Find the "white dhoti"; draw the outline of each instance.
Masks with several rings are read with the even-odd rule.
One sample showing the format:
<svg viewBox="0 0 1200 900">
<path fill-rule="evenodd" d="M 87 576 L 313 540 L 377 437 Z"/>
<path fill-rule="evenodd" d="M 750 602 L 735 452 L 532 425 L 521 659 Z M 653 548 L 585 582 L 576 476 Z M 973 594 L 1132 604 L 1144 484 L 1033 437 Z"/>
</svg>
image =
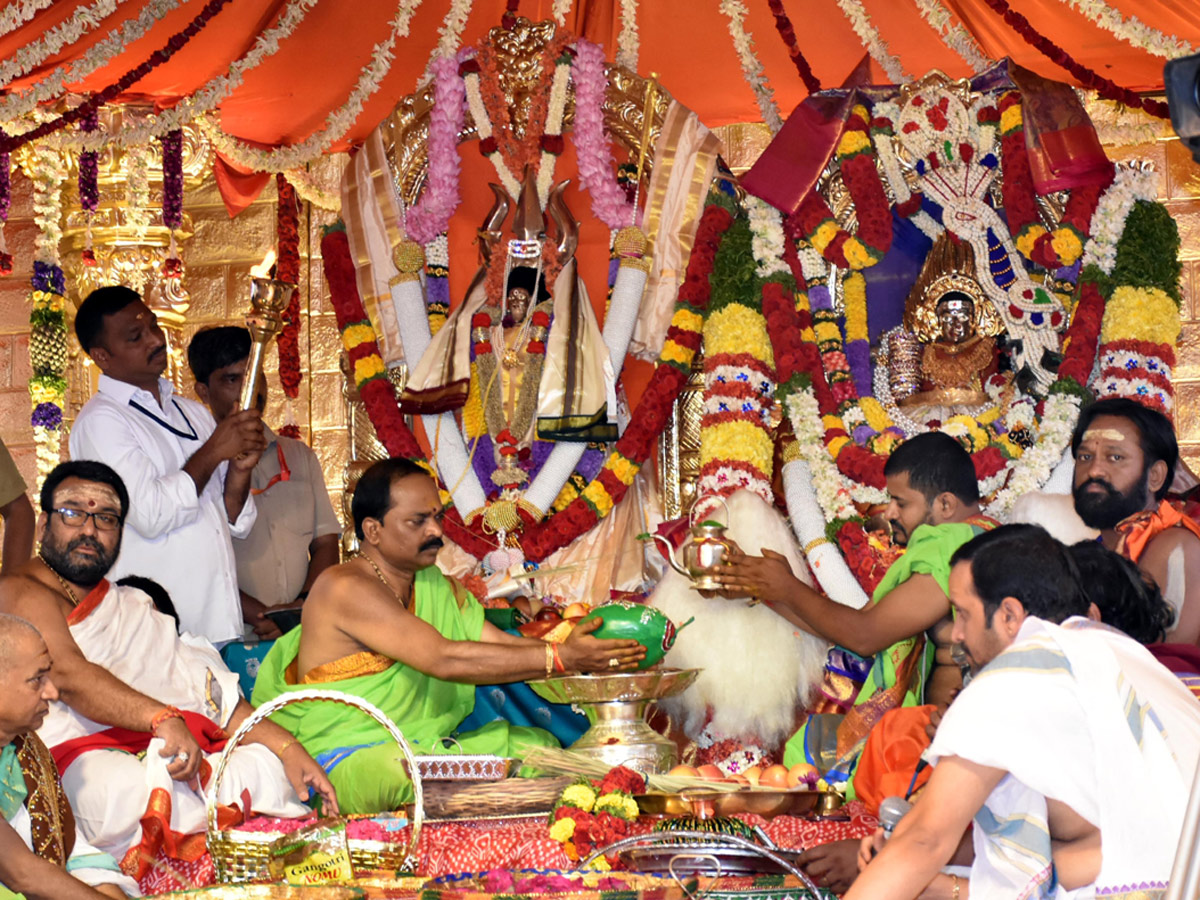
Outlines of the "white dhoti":
<svg viewBox="0 0 1200 900">
<path fill-rule="evenodd" d="M 1072 618 L 1059 627 L 1031 617 L 1023 625 L 1014 643 L 979 673 L 950 706 L 926 755 L 933 760 L 953 756 L 1007 772 L 974 819 L 975 856 L 970 885 L 971 900 L 1036 897 L 1150 896 L 1167 885 L 1200 752 L 1200 704 L 1175 676 L 1155 660 L 1145 648 L 1122 633 L 1084 619 Z M 1096 883 L 1069 893 L 1057 884 L 1051 852 L 1046 800 L 1060 801 L 1100 830 L 1102 859 Z"/>
<path fill-rule="evenodd" d="M 67 871 L 78 880 L 91 886 L 110 884 L 117 885 L 127 896 L 140 897 L 141 893 L 136 882 L 118 869 L 112 856 L 87 842 L 77 832 L 71 854 L 66 864 Z M 32 824 L 28 811 L 22 805 L 7 822 L 31 850 L 33 849 Z"/>
<path fill-rule="evenodd" d="M 209 753 L 201 767 L 201 784 L 195 786 L 172 780 L 166 772 L 170 759 L 158 755 L 165 743 L 152 738 L 143 759 L 121 749 L 91 749 L 108 729 L 56 701 L 38 733 L 60 763 L 63 787 L 76 815 L 79 833 L 92 845 L 117 857 L 125 871 L 140 873 L 160 848 L 177 858 L 193 858 L 204 850 L 206 791 L 211 789 L 217 757 Z M 206 640 L 176 633 L 173 620 L 155 610 L 149 598 L 139 590 L 100 583 L 67 618 L 72 635 L 85 657 L 136 689 L 161 702 L 205 718 L 225 729 L 240 699 L 237 676 L 226 667 L 215 649 Z M 217 802 L 268 815 L 297 818 L 310 812 L 292 788 L 277 757 L 261 745 L 243 745 L 233 752 L 218 788 Z"/>
</svg>

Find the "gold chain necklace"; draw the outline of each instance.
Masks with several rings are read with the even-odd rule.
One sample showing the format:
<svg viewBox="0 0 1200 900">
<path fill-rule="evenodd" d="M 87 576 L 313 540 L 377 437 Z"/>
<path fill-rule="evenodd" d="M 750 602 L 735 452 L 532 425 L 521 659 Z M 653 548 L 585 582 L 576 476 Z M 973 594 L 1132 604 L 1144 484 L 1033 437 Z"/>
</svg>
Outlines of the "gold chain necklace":
<svg viewBox="0 0 1200 900">
<path fill-rule="evenodd" d="M 367 555 L 359 552 L 359 556 L 366 561 L 371 567 L 380 581 L 392 592 L 394 596 L 406 609 L 410 608 L 410 604 L 404 600 L 376 563 Z M 410 586 L 410 599 L 413 592 Z"/>
<path fill-rule="evenodd" d="M 39 553 L 39 559 L 51 574 L 53 574 L 58 581 L 66 597 L 73 607 L 77 607 L 79 601 L 74 591 L 61 575 L 47 562 L 43 556 Z"/>
</svg>

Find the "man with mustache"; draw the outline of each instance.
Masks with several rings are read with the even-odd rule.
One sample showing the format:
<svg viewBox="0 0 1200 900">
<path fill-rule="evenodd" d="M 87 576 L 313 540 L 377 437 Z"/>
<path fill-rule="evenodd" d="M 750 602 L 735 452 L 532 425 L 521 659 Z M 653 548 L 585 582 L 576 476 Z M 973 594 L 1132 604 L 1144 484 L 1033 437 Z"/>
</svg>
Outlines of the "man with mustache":
<svg viewBox="0 0 1200 900">
<path fill-rule="evenodd" d="M 111 574 L 114 580 L 129 573 L 149 577 L 166 587 L 179 613 L 181 628 L 221 645 L 242 635 L 242 621 L 231 536 L 245 536 L 254 524 L 256 510 L 249 493 L 252 472 L 266 443 L 258 410 L 238 410 L 217 424 L 204 405 L 175 395 L 171 381 L 161 377 L 168 363 L 166 339 L 153 313 L 130 288 L 110 285 L 92 292 L 79 307 L 74 327 L 81 346 L 101 370 L 97 393 L 82 407 L 70 432 L 70 457 L 103 461 L 119 473 L 132 498 L 121 553 Z"/>
<path fill-rule="evenodd" d="M 260 669 L 252 700 L 259 705 L 281 695 L 319 688 L 349 693 L 375 704 L 395 722 L 419 755 L 442 752 L 442 740 L 453 736 L 464 753 L 520 757 L 530 745 L 557 745 L 550 733 L 498 720 L 472 732 L 455 733 L 474 707 L 475 685 L 534 679 L 565 671 L 622 671 L 635 666 L 646 650 L 631 640 L 600 640 L 590 635 L 601 622 L 578 626 L 560 646 L 508 634 L 486 622 L 480 601 L 437 569 L 436 559 L 442 544 L 442 502 L 435 482 L 422 466 L 401 457 L 374 463 L 356 483 L 351 510 L 361 547 L 358 557 L 326 570 L 317 580 L 304 605 L 301 626 L 278 639 Z M 400 757 L 386 731 L 360 711 L 340 704 L 308 701 L 285 706 L 272 717 L 295 734 L 329 773 L 344 811 L 355 814 L 394 809 L 411 799 L 411 788 Z"/>
<path fill-rule="evenodd" d="M 1113 397 L 1095 402 L 1082 411 L 1071 441 L 1075 462 L 1073 494 L 1075 509 L 1085 524 L 1099 530 L 1104 545 L 1128 558 L 1154 579 L 1176 615 L 1167 641 L 1194 644 L 1200 641 L 1200 525 L 1183 513 L 1180 505 L 1165 500 L 1180 456 L 1172 423 L 1161 413 L 1126 398 Z"/>
<path fill-rule="evenodd" d="M 70 807 L 58 784 L 58 774 L 50 754 L 35 733 L 58 694 L 52 679 L 52 662 L 46 646 L 36 629 L 22 618 L 0 613 L 0 897 L 13 897 L 5 889 L 22 893 L 29 900 L 99 900 L 103 897 L 125 898 L 126 889 L 136 893 L 137 885 L 119 871 L 113 858 L 96 850 L 78 836 Z"/>
<path fill-rule="evenodd" d="M 205 765 L 205 754 L 221 750 L 225 740 L 253 711 L 239 693 L 236 679 L 207 640 L 177 633 L 173 619 L 156 611 L 149 597 L 138 589 L 110 584 L 105 577 L 119 553 L 129 500 L 120 477 L 108 466 L 94 461 L 75 460 L 58 465 L 45 479 L 41 495 L 40 554 L 0 581 L 0 611 L 20 616 L 38 628 L 53 659 L 56 699 L 38 732 L 57 763 L 82 836 L 93 845 L 123 861 L 140 878 L 159 849 L 186 859 L 202 840 L 205 824 L 205 788 L 211 787 L 211 764 Z M 270 815 L 297 816 L 309 812 L 301 801 L 313 788 L 337 805 L 325 774 L 289 733 L 267 721 L 254 728 L 232 755 L 218 794 L 219 802 L 241 807 L 244 790 L 254 810 Z"/>
<path fill-rule="evenodd" d="M 884 469 L 890 501 L 886 510 L 895 542 L 908 549 L 885 573 L 868 605 L 858 610 L 831 600 L 796 579 L 782 556 L 765 549 L 761 558 L 735 552 L 720 579 L 728 595 L 757 597 L 798 626 L 871 661 L 866 679 L 845 714 L 810 715 L 802 728 L 787 743 L 783 760 L 788 766 L 806 761 L 849 780 L 851 796 L 855 769 L 871 728 L 885 712 L 896 707 L 929 704 L 945 707 L 962 680 L 951 656 L 951 616 L 947 592 L 951 554 L 966 541 L 998 524 L 980 512 L 978 485 L 971 457 L 952 436 L 932 431 L 907 440 L 889 458 Z M 802 859 L 810 875 L 835 888 L 846 885 L 855 873 L 856 841 L 842 841 L 811 848 Z"/>
<path fill-rule="evenodd" d="M 251 491 L 257 507 L 257 519 L 247 535 L 233 539 L 243 620 L 248 627 L 247 634 L 265 641 L 279 637 L 281 632 L 275 621 L 265 614 L 273 610 L 298 609 L 320 573 L 338 562 L 341 527 L 328 496 L 321 466 L 314 452 L 301 440 L 279 435 L 264 425 L 267 446 L 251 475 Z M 218 424 L 237 412 L 252 338 L 245 327 L 229 326 L 202 329 L 193 338 L 188 347 L 188 364 L 195 378 L 197 396 L 207 404 Z M 266 385 L 261 388 L 259 408 L 266 405 Z"/>
<path fill-rule="evenodd" d="M 949 592 L 956 614 L 952 637 L 961 644 L 974 675 L 941 720 L 925 759 L 936 764 L 927 787 L 884 844 L 881 831 L 863 844 L 865 867 L 844 900 L 932 897 L 1156 897 L 1165 894 L 1200 756 L 1200 708 L 1190 691 L 1138 642 L 1115 629 L 1087 619 L 1088 592 L 1067 549 L 1035 525 L 1008 525 L 976 538 L 954 553 Z M 970 827 L 974 852 L 969 883 L 938 874 Z"/>
</svg>

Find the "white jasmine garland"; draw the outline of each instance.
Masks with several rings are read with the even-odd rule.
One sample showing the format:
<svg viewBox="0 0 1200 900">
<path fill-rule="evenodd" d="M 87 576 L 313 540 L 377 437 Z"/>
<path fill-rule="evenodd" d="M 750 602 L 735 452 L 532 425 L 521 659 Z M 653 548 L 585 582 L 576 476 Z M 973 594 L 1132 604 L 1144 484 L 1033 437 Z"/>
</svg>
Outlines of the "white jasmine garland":
<svg viewBox="0 0 1200 900">
<path fill-rule="evenodd" d="M 43 64 L 45 60 L 57 53 L 65 46 L 76 42 L 89 32 L 99 27 L 101 21 L 112 14 L 120 4 L 128 0 L 98 0 L 94 4 L 77 8 L 67 20 L 46 32 L 38 39 L 22 46 L 9 58 L 0 63 L 0 86 L 6 85 Z"/>
<path fill-rule="evenodd" d="M 424 246 L 427 266 L 449 268 L 448 238 L 446 232 L 442 232 Z"/>
<path fill-rule="evenodd" d="M 493 127 L 482 99 L 479 73 L 471 72 L 464 76 L 464 88 L 469 111 L 476 126 L 478 139 L 482 142 L 493 135 Z M 508 168 L 498 150 L 488 155 L 506 191 L 515 199 L 520 196 L 520 184 L 515 176 Z"/>
<path fill-rule="evenodd" d="M 319 208 L 340 214 L 341 206 L 340 192 L 336 190 L 327 190 L 318 184 L 307 169 L 297 168 L 286 171 L 285 176 L 295 189 L 299 198 Z"/>
<path fill-rule="evenodd" d="M 894 85 L 910 80 L 899 60 L 892 54 L 874 26 L 860 0 L 837 0 L 837 4 L 850 23 L 853 29 L 872 58 L 879 64 Z"/>
<path fill-rule="evenodd" d="M 120 27 L 114 29 L 102 40 L 93 46 L 70 66 L 60 66 L 27 91 L 0 98 L 0 121 L 15 120 L 29 113 L 39 105 L 61 96 L 65 84 L 80 82 L 93 72 L 107 64 L 130 44 L 141 38 L 148 30 L 168 13 L 179 5 L 180 0 L 150 0 L 135 19 L 126 20 Z M 14 121 L 5 128 L 13 135 L 33 129 L 34 123 L 29 123 L 23 127 Z"/>
<path fill-rule="evenodd" d="M 812 387 L 808 386 L 789 394 L 784 401 L 784 409 L 793 428 L 800 456 L 808 466 L 818 501 L 826 521 L 849 518 L 858 515 L 845 480 L 837 468 L 824 443 L 824 431 L 818 405 Z"/>
<path fill-rule="evenodd" d="M 1135 16 L 1124 19 L 1120 12 L 1101 0 L 1064 0 L 1067 4 L 1076 9 L 1096 25 L 1135 47 L 1166 60 L 1192 54 L 1196 49 L 1187 42 L 1175 36 L 1166 34 L 1144 23 Z"/>
<path fill-rule="evenodd" d="M 566 23 L 566 16 L 573 4 L 573 0 L 554 0 L 552 8 L 552 16 L 559 27 L 565 27 Z"/>
<path fill-rule="evenodd" d="M 761 63 L 755 55 L 752 36 L 745 29 L 744 20 L 748 12 L 746 6 L 739 0 L 720 0 L 720 10 L 729 20 L 728 28 L 742 69 L 743 75 L 753 92 L 764 122 L 773 134 L 778 133 L 783 123 L 779 108 L 774 98 L 772 89 L 767 85 Z"/>
<path fill-rule="evenodd" d="M 1154 200 L 1157 194 L 1157 179 L 1153 170 L 1118 166 L 1113 182 L 1102 195 L 1090 223 L 1090 238 L 1085 247 L 1082 262 L 1082 266 L 1096 265 L 1106 274 L 1111 274 L 1116 261 L 1117 245 L 1124 231 L 1125 222 L 1134 205 L 1140 200 Z"/>
<path fill-rule="evenodd" d="M 1006 485 L 985 508 L 986 514 L 1002 521 L 1006 520 L 1013 504 L 1017 498 L 1029 492 L 1041 489 L 1062 459 L 1077 421 L 1081 404 L 1080 397 L 1061 393 L 1051 393 L 1046 400 L 1036 442 L 1012 467 L 1012 473 Z"/>
<path fill-rule="evenodd" d="M 987 67 L 991 61 L 984 53 L 970 33 L 939 0 L 914 0 L 921 15 L 940 35 L 944 44 L 956 53 L 966 63 L 973 73 L 978 73 Z"/>
<path fill-rule="evenodd" d="M 35 241 L 35 258 L 38 262 L 57 267 L 61 266 L 59 246 L 62 237 L 61 222 L 62 215 L 61 190 L 68 173 L 63 156 L 54 148 L 36 142 L 32 148 L 33 159 L 31 169 L 34 192 L 33 200 L 34 220 L 37 230 Z"/>
<path fill-rule="evenodd" d="M 22 26 L 36 15 L 52 5 L 53 0 L 17 0 L 17 2 L 10 2 L 0 13 L 0 37 L 4 36 Z"/>
<path fill-rule="evenodd" d="M 145 238 L 150 222 L 151 212 L 150 208 L 149 164 L 146 146 L 136 145 L 127 149 L 123 159 L 126 183 L 126 204 L 125 215 L 127 223 L 133 225 L 139 239 Z"/>
<path fill-rule="evenodd" d="M 547 110 L 544 134 L 551 136 L 561 136 L 566 105 L 568 87 L 571 71 L 571 58 L 568 54 L 566 59 L 556 63 Z M 539 202 L 544 211 L 552 185 L 558 156 L 543 149 L 540 159 L 537 182 Z"/>
<path fill-rule="evenodd" d="M 620 0 L 621 18 L 621 26 L 618 36 L 615 63 L 619 66 L 635 73 L 638 69 L 639 53 L 639 33 L 637 21 L 637 0 Z"/>
<path fill-rule="evenodd" d="M 749 224 L 752 232 L 752 251 L 756 264 L 755 274 L 760 278 L 767 278 L 775 274 L 788 274 L 790 270 L 783 257 L 785 241 L 781 214 L 777 209 L 756 197 L 748 195 L 744 205 L 748 213 Z"/>
<path fill-rule="evenodd" d="M 292 34 L 319 0 L 291 0 L 272 27 L 258 35 L 250 51 L 230 65 L 226 74 L 216 77 L 182 99 L 176 106 L 146 118 L 113 134 L 97 130 L 89 134 L 81 132 L 67 141 L 83 150 L 99 150 L 108 145 L 130 146 L 143 143 L 177 129 L 215 108 L 242 83 L 245 73 L 255 68 L 279 50 L 280 43 Z"/>
<path fill-rule="evenodd" d="M 329 114 L 323 127 L 298 144 L 267 150 L 255 148 L 228 135 L 207 118 L 200 120 L 206 133 L 220 152 L 238 164 L 256 171 L 274 172 L 296 168 L 320 156 L 352 126 L 362 112 L 366 99 L 378 91 L 383 79 L 390 70 L 397 40 L 408 35 L 410 21 L 421 0 L 400 0 L 389 36 L 375 45 L 369 62 L 362 72 L 345 105 Z"/>
</svg>

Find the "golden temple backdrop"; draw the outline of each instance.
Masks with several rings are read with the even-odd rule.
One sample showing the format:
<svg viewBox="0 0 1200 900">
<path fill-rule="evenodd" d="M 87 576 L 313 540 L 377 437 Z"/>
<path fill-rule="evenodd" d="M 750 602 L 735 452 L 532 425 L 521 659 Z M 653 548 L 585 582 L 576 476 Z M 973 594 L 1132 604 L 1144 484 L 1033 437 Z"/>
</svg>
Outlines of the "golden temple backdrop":
<svg viewBox="0 0 1200 900">
<path fill-rule="evenodd" d="M 210 173 L 185 191 L 184 212 L 190 217 L 192 236 L 181 247 L 186 266 L 184 284 L 191 297 L 182 331 L 184 346 L 197 329 L 216 324 L 241 324 L 248 309 L 248 272 L 276 243 L 274 184 L 233 221 L 229 218 Z M 345 519 L 342 500 L 344 470 L 351 450 L 340 362 L 341 342 L 323 278 L 319 248 L 322 226 L 334 221 L 335 215 L 302 201 L 300 215 L 301 254 L 300 303 L 301 308 L 300 357 L 304 376 L 293 412 L 303 435 L 320 457 L 335 510 Z M 1164 134 L 1154 141 L 1106 147 L 1114 160 L 1139 159 L 1150 161 L 1159 175 L 1159 194 L 1177 221 L 1182 242 L 1183 333 L 1174 381 L 1177 394 L 1176 422 L 1184 456 L 1195 469 L 1200 470 L 1200 168 L 1176 139 Z M 17 266 L 13 274 L 0 279 L 0 435 L 31 488 L 36 483 L 36 463 L 26 383 L 29 377 L 29 286 L 35 235 L 31 184 L 18 166 L 13 171 L 13 202 L 6 235 Z M 726 145 L 726 157 L 736 172 L 748 168 L 766 143 L 766 129 L 760 125 L 731 125 L 717 130 Z M 83 360 L 72 335 L 66 415 L 69 421 L 90 393 L 88 381 L 95 373 Z M 277 374 L 278 356 L 273 344 L 266 361 L 271 397 L 265 418 L 275 428 L 284 423 L 284 401 Z M 314 170 L 315 181 L 336 192 L 339 161 L 330 160 Z M 194 396 L 185 365 L 184 393 Z M 78 300 L 68 274 L 68 295 Z"/>
</svg>

